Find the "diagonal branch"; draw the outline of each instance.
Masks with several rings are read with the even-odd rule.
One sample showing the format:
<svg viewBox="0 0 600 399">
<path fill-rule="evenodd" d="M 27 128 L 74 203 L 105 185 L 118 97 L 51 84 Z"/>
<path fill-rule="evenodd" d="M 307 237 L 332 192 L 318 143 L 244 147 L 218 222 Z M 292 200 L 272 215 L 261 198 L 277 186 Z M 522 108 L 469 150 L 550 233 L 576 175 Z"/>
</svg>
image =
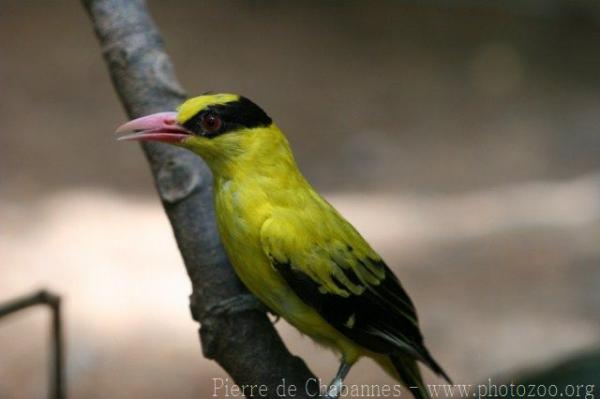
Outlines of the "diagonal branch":
<svg viewBox="0 0 600 399">
<path fill-rule="evenodd" d="M 156 143 L 145 143 L 142 147 L 152 170 L 158 192 L 170 221 L 192 285 L 190 304 L 193 318 L 201 323 L 200 333 L 204 356 L 215 360 L 230 374 L 237 384 L 267 385 L 269 397 L 278 397 L 277 387 L 285 377 L 286 386 L 292 384 L 298 387 L 297 398 L 311 397 L 305 388 L 307 381 L 317 382 L 302 360 L 290 354 L 266 315 L 257 302 L 240 283 L 228 262 L 217 233 L 211 194 L 212 178 L 206 165 L 196 156 L 178 148 Z M 115 88 L 129 117 L 136 117 L 159 111 L 172 110 L 186 97 L 176 78 L 171 61 L 165 53 L 161 37 L 150 16 L 143 0 L 82 0 L 92 22 Z"/>
</svg>

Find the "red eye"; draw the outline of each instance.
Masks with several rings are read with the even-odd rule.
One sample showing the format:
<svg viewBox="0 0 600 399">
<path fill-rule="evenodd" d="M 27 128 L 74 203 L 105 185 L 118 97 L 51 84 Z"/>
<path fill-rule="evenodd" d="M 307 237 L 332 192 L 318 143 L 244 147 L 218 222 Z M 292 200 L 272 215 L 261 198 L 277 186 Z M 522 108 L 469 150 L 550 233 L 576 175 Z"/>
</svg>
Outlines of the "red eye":
<svg viewBox="0 0 600 399">
<path fill-rule="evenodd" d="M 207 114 L 202 117 L 201 121 L 203 129 L 207 131 L 208 132 L 213 133 L 219 130 L 222 124 L 222 123 L 221 119 L 217 116 L 213 114 Z"/>
</svg>

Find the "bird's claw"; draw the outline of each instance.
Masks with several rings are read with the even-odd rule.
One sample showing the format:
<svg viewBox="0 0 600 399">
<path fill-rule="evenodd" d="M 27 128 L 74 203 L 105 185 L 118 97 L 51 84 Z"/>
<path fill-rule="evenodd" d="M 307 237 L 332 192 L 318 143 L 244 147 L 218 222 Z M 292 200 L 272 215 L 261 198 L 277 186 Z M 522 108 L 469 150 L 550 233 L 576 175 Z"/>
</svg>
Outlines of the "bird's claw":
<svg viewBox="0 0 600 399">
<path fill-rule="evenodd" d="M 341 378 L 335 378 L 332 382 L 328 388 L 327 394 L 326 397 L 328 399 L 338 399 L 340 395 L 343 381 Z"/>
</svg>

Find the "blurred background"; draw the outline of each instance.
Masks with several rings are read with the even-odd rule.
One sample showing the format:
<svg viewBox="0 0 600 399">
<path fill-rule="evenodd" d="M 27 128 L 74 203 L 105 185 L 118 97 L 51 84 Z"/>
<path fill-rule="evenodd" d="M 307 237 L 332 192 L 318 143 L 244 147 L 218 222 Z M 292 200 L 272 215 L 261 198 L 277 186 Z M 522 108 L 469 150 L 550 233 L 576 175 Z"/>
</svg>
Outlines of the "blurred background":
<svg viewBox="0 0 600 399">
<path fill-rule="evenodd" d="M 318 2 L 149 0 L 149 4 L 185 89 L 192 95 L 210 90 L 240 92 L 263 106 L 288 135 L 303 173 L 367 238 L 399 276 L 416 303 L 428 346 L 457 383 L 497 382 L 554 368 L 559 375 L 581 355 L 589 357 L 600 345 L 600 7 L 596 1 L 438 1 Z M 204 398 L 213 395 L 213 378 L 227 377 L 214 362 L 202 358 L 196 326 L 188 312 L 189 283 L 141 151 L 135 144 L 115 142 L 112 131 L 126 119 L 114 94 L 88 19 L 77 1 L 3 0 L 0 9 L 0 302 L 44 286 L 64 295 L 69 393 L 72 398 Z M 47 390 L 48 316 L 42 309 L 32 309 L 0 321 L 0 398 L 42 398 Z M 328 382 L 336 370 L 337 360 L 281 321 L 277 325 L 292 351 L 305 359 L 311 369 Z M 363 360 L 349 373 L 349 384 L 392 383 L 374 364 Z M 585 382 L 600 384 L 600 367 L 592 360 Z M 428 383 L 442 382 L 425 370 Z"/>
</svg>

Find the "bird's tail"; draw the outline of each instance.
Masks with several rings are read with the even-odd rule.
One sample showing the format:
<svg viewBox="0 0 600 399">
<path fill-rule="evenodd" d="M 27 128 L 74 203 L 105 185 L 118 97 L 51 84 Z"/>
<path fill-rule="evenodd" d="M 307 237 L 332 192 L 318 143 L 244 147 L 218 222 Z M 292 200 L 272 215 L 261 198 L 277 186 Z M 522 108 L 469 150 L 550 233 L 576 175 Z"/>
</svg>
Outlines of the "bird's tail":
<svg viewBox="0 0 600 399">
<path fill-rule="evenodd" d="M 389 357 L 397 375 L 403 384 L 413 395 L 417 399 L 429 399 L 430 397 L 428 388 L 424 383 L 416 361 L 414 358 L 400 354 L 391 354 Z"/>
<path fill-rule="evenodd" d="M 372 358 L 377 362 L 394 378 L 400 381 L 413 395 L 417 399 L 430 399 L 429 387 L 423 381 L 422 376 L 417 361 L 414 356 L 403 354 L 398 352 L 388 355 L 383 354 Z M 452 381 L 444 371 L 428 352 L 425 348 L 420 357 L 420 360 L 437 374 L 441 376 L 447 380 L 450 385 Z"/>
</svg>

